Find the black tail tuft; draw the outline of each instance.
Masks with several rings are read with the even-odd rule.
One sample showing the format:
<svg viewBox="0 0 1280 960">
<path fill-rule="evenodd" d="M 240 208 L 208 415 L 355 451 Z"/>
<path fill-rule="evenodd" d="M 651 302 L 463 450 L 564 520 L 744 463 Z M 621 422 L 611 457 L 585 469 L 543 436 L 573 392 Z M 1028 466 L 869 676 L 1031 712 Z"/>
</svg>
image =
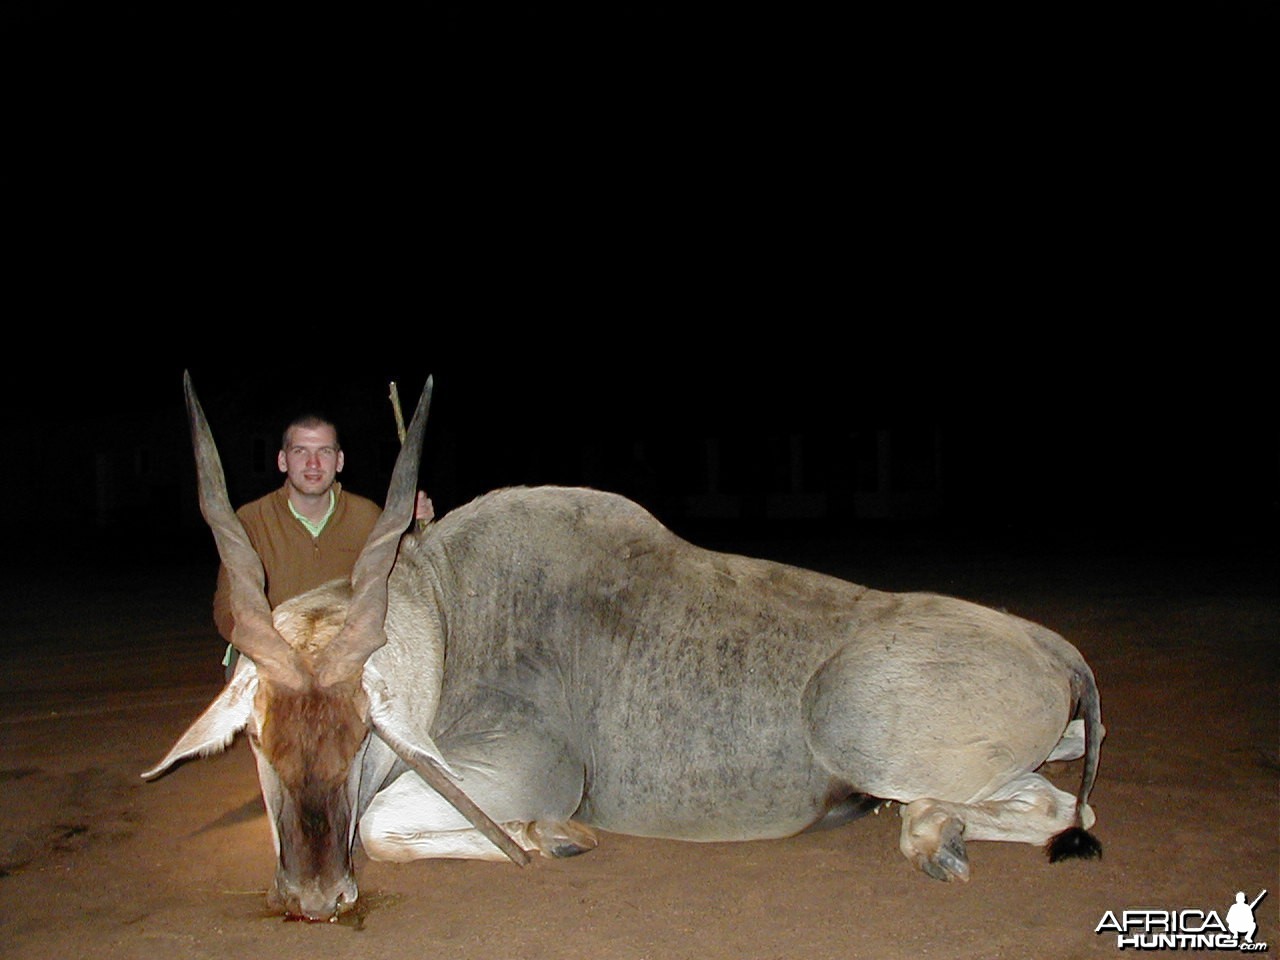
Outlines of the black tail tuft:
<svg viewBox="0 0 1280 960">
<path fill-rule="evenodd" d="M 1067 859 L 1100 859 L 1102 855 L 1102 847 L 1098 840 L 1081 827 L 1071 827 L 1055 835 L 1046 846 L 1046 852 L 1051 863 Z"/>
</svg>

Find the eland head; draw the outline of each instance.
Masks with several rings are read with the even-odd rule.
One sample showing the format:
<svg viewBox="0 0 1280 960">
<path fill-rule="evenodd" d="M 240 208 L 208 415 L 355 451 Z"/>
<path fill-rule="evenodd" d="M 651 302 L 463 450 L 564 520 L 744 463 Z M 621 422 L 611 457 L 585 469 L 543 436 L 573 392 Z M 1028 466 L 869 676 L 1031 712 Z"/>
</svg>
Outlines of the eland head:
<svg viewBox="0 0 1280 960">
<path fill-rule="evenodd" d="M 418 465 L 432 387 L 428 379 L 404 438 L 381 515 L 356 562 L 349 583 L 334 582 L 286 602 L 272 612 L 265 595 L 263 566 L 229 502 L 221 461 L 189 375 L 183 377 L 198 474 L 201 508 L 230 579 L 234 627 L 231 641 L 243 656 L 226 688 L 144 779 L 156 778 L 182 759 L 222 751 L 242 729 L 252 746 L 277 854 L 276 878 L 268 902 L 286 915 L 326 921 L 351 908 L 358 897 L 351 856 L 358 818 L 388 773 L 388 750 L 380 762 L 364 762 L 375 737 L 437 788 L 485 831 L 498 830 L 440 771 L 449 769 L 430 739 L 408 735 L 397 721 L 383 681 L 367 660 L 387 642 L 388 581 L 401 539 L 413 519 Z"/>
</svg>

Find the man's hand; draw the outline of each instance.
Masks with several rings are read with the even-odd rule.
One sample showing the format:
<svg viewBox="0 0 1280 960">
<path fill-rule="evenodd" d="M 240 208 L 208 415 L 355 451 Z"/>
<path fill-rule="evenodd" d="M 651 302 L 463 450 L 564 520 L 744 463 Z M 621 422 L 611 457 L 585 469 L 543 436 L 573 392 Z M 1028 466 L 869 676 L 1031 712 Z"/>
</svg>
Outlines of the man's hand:
<svg viewBox="0 0 1280 960">
<path fill-rule="evenodd" d="M 415 519 L 421 523 L 425 523 L 431 521 L 434 517 L 434 510 L 432 502 L 424 491 L 418 491 L 415 504 Z"/>
</svg>

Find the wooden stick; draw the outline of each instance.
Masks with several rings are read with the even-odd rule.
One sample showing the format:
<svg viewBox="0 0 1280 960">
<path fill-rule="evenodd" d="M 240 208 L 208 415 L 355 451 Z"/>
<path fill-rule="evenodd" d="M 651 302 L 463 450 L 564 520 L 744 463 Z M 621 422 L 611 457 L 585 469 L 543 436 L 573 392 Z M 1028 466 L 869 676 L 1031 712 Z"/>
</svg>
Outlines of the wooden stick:
<svg viewBox="0 0 1280 960">
<path fill-rule="evenodd" d="M 390 400 L 392 404 L 397 430 L 399 440 L 403 446 L 406 434 L 396 383 L 393 381 L 390 382 Z"/>
</svg>

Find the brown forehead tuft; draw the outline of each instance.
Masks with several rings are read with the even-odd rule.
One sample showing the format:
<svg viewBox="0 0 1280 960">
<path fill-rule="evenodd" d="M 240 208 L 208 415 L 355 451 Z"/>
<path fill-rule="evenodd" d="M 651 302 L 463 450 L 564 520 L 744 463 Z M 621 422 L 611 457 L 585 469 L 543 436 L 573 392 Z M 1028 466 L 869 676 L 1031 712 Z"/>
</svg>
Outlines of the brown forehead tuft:
<svg viewBox="0 0 1280 960">
<path fill-rule="evenodd" d="M 295 788 L 317 784 L 337 785 L 345 782 L 352 760 L 368 732 L 367 701 L 358 680 L 332 688 L 297 691 L 260 683 L 258 696 L 261 721 L 258 745 L 284 784 Z"/>
</svg>

